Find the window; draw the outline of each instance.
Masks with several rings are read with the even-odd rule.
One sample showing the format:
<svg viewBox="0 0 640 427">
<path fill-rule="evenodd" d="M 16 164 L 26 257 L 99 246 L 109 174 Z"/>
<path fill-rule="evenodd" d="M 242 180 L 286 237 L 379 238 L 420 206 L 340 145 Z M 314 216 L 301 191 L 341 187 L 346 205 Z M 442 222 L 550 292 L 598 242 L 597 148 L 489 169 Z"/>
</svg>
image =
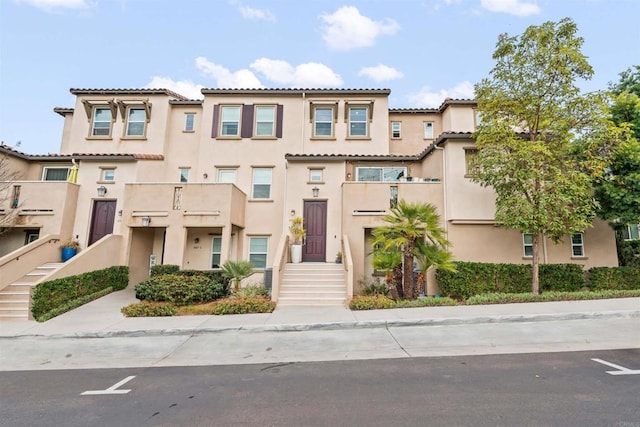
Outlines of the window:
<svg viewBox="0 0 640 427">
<path fill-rule="evenodd" d="M 323 170 L 321 169 L 310 169 L 309 172 L 309 181 L 312 182 L 322 182 L 323 180 Z"/>
<path fill-rule="evenodd" d="M 25 233 L 25 245 L 35 241 L 38 240 L 39 236 L 39 230 L 35 229 L 36 230 L 26 230 Z"/>
<path fill-rule="evenodd" d="M 220 268 L 221 255 L 222 237 L 220 236 L 214 236 L 212 240 L 211 261 L 211 268 Z"/>
<path fill-rule="evenodd" d="M 471 176 L 475 174 L 477 167 L 477 159 L 478 149 L 465 149 L 465 176 Z"/>
<path fill-rule="evenodd" d="M 92 128 L 91 135 L 94 136 L 110 136 L 111 132 L 112 113 L 110 108 L 100 108 L 98 107 L 94 109 Z"/>
<path fill-rule="evenodd" d="M 272 172 L 272 168 L 253 168 L 253 185 L 252 198 L 257 199 L 271 199 L 270 189 L 271 191 Z"/>
<path fill-rule="evenodd" d="M 571 235 L 572 256 L 575 257 L 583 257 L 585 256 L 584 249 L 583 234 L 581 233 L 575 233 Z"/>
<path fill-rule="evenodd" d="M 391 136 L 393 139 L 397 139 L 401 138 L 401 122 L 393 121 L 395 122 L 391 122 Z"/>
<path fill-rule="evenodd" d="M 254 268 L 265 269 L 267 264 L 268 242 L 268 237 L 250 237 L 249 242 L 249 261 L 253 264 Z"/>
<path fill-rule="evenodd" d="M 524 257 L 532 257 L 533 255 L 533 234 L 529 233 L 523 233 L 523 243 Z"/>
<path fill-rule="evenodd" d="M 368 135 L 368 113 L 367 115 L 368 109 L 367 107 L 349 107 L 349 137 L 360 137 Z"/>
<path fill-rule="evenodd" d="M 358 167 L 356 170 L 356 181 L 392 182 L 396 182 L 400 180 L 400 178 L 407 176 L 407 167 Z"/>
<path fill-rule="evenodd" d="M 128 113 L 127 125 L 126 130 L 126 136 L 144 136 L 145 132 L 146 116 L 146 112 L 144 108 L 129 108 Z"/>
<path fill-rule="evenodd" d="M 240 128 L 241 106 L 221 106 L 221 127 L 220 136 L 240 136 Z"/>
<path fill-rule="evenodd" d="M 482 123 L 482 117 L 481 112 L 477 111 L 479 110 L 474 110 L 475 114 L 474 115 L 475 121 L 475 125 L 476 127 Z"/>
<path fill-rule="evenodd" d="M 390 208 L 393 208 L 397 206 L 398 202 L 398 186 L 390 186 Z"/>
<path fill-rule="evenodd" d="M 195 113 L 186 113 L 185 116 L 185 122 L 184 131 L 187 132 L 193 132 L 194 130 Z"/>
<path fill-rule="evenodd" d="M 255 106 L 255 130 L 254 135 L 257 137 L 271 137 L 275 136 L 275 124 L 276 106 Z"/>
<path fill-rule="evenodd" d="M 231 183 L 235 184 L 236 182 L 236 169 L 218 169 L 218 182 L 221 183 Z"/>
<path fill-rule="evenodd" d="M 434 138 L 434 123 L 432 122 L 424 122 L 424 138 Z"/>
<path fill-rule="evenodd" d="M 181 168 L 179 169 L 180 177 L 180 182 L 183 183 L 188 183 L 189 173 L 190 168 Z"/>
<path fill-rule="evenodd" d="M 68 175 L 70 168 L 68 167 L 44 167 L 42 179 L 44 181 L 67 181 Z"/>
<path fill-rule="evenodd" d="M 623 228 L 623 236 L 624 240 L 628 241 L 631 240 L 639 240 L 640 238 L 640 224 L 631 224 Z"/>
<path fill-rule="evenodd" d="M 101 172 L 101 181 L 113 182 L 115 179 L 115 169 L 113 168 L 103 168 Z"/>
<path fill-rule="evenodd" d="M 334 107 L 315 107 L 314 112 L 314 137 L 333 137 L 334 112 Z"/>
</svg>

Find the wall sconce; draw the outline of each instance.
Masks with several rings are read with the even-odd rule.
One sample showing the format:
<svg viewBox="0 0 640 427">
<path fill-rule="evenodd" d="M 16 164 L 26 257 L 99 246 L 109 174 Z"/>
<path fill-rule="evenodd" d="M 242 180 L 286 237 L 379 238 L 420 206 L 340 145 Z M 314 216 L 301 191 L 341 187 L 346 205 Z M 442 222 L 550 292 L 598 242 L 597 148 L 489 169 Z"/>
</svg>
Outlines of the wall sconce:
<svg viewBox="0 0 640 427">
<path fill-rule="evenodd" d="M 101 186 L 97 188 L 97 192 L 99 197 L 104 197 L 107 193 L 107 188 L 105 186 Z"/>
<path fill-rule="evenodd" d="M 290 215 L 293 217 L 294 217 L 296 213 L 295 209 L 293 209 L 290 211 Z"/>
<path fill-rule="evenodd" d="M 315 197 L 316 199 L 319 195 L 319 188 L 317 187 L 313 187 L 312 190 L 314 199 Z"/>
<path fill-rule="evenodd" d="M 207 173 L 203 173 L 203 179 L 207 179 L 208 178 L 208 174 Z"/>
<path fill-rule="evenodd" d="M 349 171 L 346 176 L 347 180 L 348 180 L 350 181 L 352 177 L 352 175 Z"/>
<path fill-rule="evenodd" d="M 119 210 L 118 212 L 118 216 L 121 217 L 123 213 L 123 210 Z"/>
<path fill-rule="evenodd" d="M 197 238 L 194 238 L 194 243 L 197 244 L 200 242 L 200 238 L 199 237 L 195 237 Z"/>
<path fill-rule="evenodd" d="M 142 224 L 143 227 L 147 227 L 149 226 L 151 222 L 151 218 L 147 216 L 148 217 L 143 217 L 141 218 Z"/>
</svg>

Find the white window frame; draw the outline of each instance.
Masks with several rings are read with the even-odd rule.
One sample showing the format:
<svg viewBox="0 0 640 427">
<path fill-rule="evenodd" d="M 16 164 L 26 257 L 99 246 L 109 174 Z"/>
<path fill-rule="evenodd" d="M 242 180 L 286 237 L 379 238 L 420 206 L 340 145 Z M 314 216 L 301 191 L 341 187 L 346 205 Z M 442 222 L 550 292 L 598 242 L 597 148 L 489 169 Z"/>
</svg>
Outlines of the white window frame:
<svg viewBox="0 0 640 427">
<path fill-rule="evenodd" d="M 222 137 L 232 138 L 241 136 L 242 117 L 243 109 L 242 105 L 220 105 L 220 122 L 219 135 Z M 237 120 L 229 119 L 225 119 L 225 111 L 230 111 L 233 110 L 238 110 L 238 116 Z M 231 124 L 235 123 L 237 127 L 237 131 L 234 133 L 228 133 L 225 130 L 225 124 Z"/>
<path fill-rule="evenodd" d="M 333 138 L 334 136 L 335 128 L 334 124 L 336 111 L 335 110 L 336 107 L 332 105 L 313 105 L 314 110 L 313 117 L 313 138 Z M 318 110 L 330 110 L 330 120 L 326 121 L 327 120 L 318 121 Z M 318 134 L 318 129 L 317 124 L 325 124 L 330 123 L 330 134 Z"/>
<path fill-rule="evenodd" d="M 271 195 L 273 175 L 273 168 L 261 167 L 254 167 L 252 175 L 252 199 L 266 200 L 270 200 L 272 199 Z M 268 186 L 268 193 L 266 197 L 256 197 L 256 186 Z M 268 177 L 258 177 L 257 172 L 265 172 L 268 171 Z"/>
<path fill-rule="evenodd" d="M 111 138 L 112 126 L 114 119 L 112 110 L 109 106 L 105 105 L 101 105 L 99 106 L 94 106 L 92 113 L 92 121 L 90 137 L 93 138 Z M 104 110 L 108 111 L 109 116 L 109 120 L 104 120 L 98 121 L 98 110 Z M 108 130 L 107 134 L 97 134 L 96 131 L 98 130 L 102 130 L 107 128 Z M 108 127 L 96 127 L 96 123 L 108 123 Z"/>
<path fill-rule="evenodd" d="M 254 105 L 254 129 L 253 136 L 259 138 L 271 138 L 275 137 L 276 131 L 276 121 L 277 109 L 275 105 Z M 259 120 L 258 116 L 259 116 L 258 112 L 261 110 L 266 110 L 270 109 L 272 114 L 270 120 Z M 271 124 L 271 129 L 270 133 L 263 133 L 259 132 L 260 127 L 261 123 L 263 125 L 267 124 Z"/>
<path fill-rule="evenodd" d="M 222 242 L 222 236 L 218 235 L 216 236 L 212 236 L 211 253 L 211 264 L 210 264 L 212 269 L 219 269 L 221 265 Z M 214 257 L 218 258 L 217 268 L 215 265 L 214 261 Z M 216 250 L 216 241 L 218 241 L 220 246 L 218 250 Z"/>
<path fill-rule="evenodd" d="M 196 114 L 194 113 L 185 113 L 184 133 L 185 132 L 194 132 L 195 130 L 195 118 Z"/>
<path fill-rule="evenodd" d="M 147 121 L 148 119 L 147 114 L 147 110 L 144 105 L 132 105 L 127 107 L 127 117 L 125 129 L 125 137 L 130 138 L 142 138 L 146 136 Z M 131 134 L 130 124 L 139 124 L 142 123 L 142 132 L 139 134 Z M 138 120 L 132 120 L 132 115 L 134 111 L 139 111 L 143 113 L 143 118 Z"/>
<path fill-rule="evenodd" d="M 391 138 L 394 139 L 401 139 L 401 124 L 403 124 L 399 121 L 392 121 L 391 124 Z M 397 127 L 397 129 L 394 128 Z"/>
<path fill-rule="evenodd" d="M 349 105 L 348 108 L 348 138 L 367 138 L 369 135 L 369 106 L 363 105 Z M 364 120 L 353 120 L 351 112 L 355 110 L 364 110 Z M 352 124 L 364 124 L 364 134 L 354 134 L 352 131 Z"/>
<path fill-rule="evenodd" d="M 217 182 L 220 183 L 230 183 L 235 184 L 237 179 L 237 168 L 218 168 L 217 175 Z M 224 178 L 225 175 L 232 176 L 232 180 L 231 180 Z"/>
<path fill-rule="evenodd" d="M 425 121 L 424 124 L 424 138 L 427 139 L 433 139 L 434 137 L 434 129 L 435 125 L 433 121 Z"/>
<path fill-rule="evenodd" d="M 523 253 L 523 257 L 525 258 L 529 258 L 533 257 L 533 234 L 531 233 L 522 233 Z M 527 237 L 530 237 L 531 241 L 527 243 Z M 530 248 L 530 254 L 527 253 L 527 248 Z"/>
<path fill-rule="evenodd" d="M 402 169 L 403 174 L 404 178 L 408 176 L 408 167 L 394 167 L 390 166 L 386 167 L 382 166 L 368 166 L 366 167 L 356 167 L 356 181 L 361 182 L 399 182 L 399 179 L 385 179 L 385 170 L 388 174 L 393 169 Z M 380 169 L 380 180 L 361 180 L 361 173 L 365 170 L 369 170 L 372 169 Z"/>
<path fill-rule="evenodd" d="M 248 257 L 249 261 L 253 264 L 255 269 L 266 269 L 268 261 L 269 240 L 269 236 L 250 236 L 249 238 L 248 253 Z M 266 240 L 266 250 L 263 252 L 254 250 L 253 245 L 254 241 L 258 240 Z M 257 255 L 264 256 L 264 265 L 262 265 L 262 262 L 257 266 L 252 259 L 252 257 Z"/>
<path fill-rule="evenodd" d="M 189 181 L 189 174 L 190 168 L 188 167 L 182 167 L 180 168 L 179 169 L 179 182 L 184 183 L 188 183 Z"/>
<path fill-rule="evenodd" d="M 44 167 L 43 170 L 42 177 L 42 181 L 60 182 L 67 181 L 69 174 L 71 168 L 67 166 L 61 166 L 55 167 L 51 166 L 53 167 Z M 66 175 L 64 179 L 58 180 L 54 180 L 46 179 L 49 171 L 54 170 L 64 170 L 62 169 L 66 170 Z"/>
<path fill-rule="evenodd" d="M 626 241 L 630 241 L 639 240 L 640 238 L 640 224 L 627 224 L 624 230 L 623 231 L 623 239 Z M 635 235 L 639 237 L 634 237 L 634 232 L 633 234 L 632 230 L 635 230 Z"/>
<path fill-rule="evenodd" d="M 309 171 L 309 182 L 323 182 L 323 169 L 319 168 L 310 168 Z"/>
<path fill-rule="evenodd" d="M 571 242 L 571 251 L 572 257 L 581 258 L 585 257 L 584 242 L 584 233 L 574 233 L 570 236 Z M 575 238 L 579 236 L 579 242 L 575 242 Z M 575 253 L 577 249 L 579 253 Z"/>
<path fill-rule="evenodd" d="M 102 168 L 101 173 L 101 181 L 104 182 L 114 182 L 115 180 L 115 168 Z"/>
</svg>

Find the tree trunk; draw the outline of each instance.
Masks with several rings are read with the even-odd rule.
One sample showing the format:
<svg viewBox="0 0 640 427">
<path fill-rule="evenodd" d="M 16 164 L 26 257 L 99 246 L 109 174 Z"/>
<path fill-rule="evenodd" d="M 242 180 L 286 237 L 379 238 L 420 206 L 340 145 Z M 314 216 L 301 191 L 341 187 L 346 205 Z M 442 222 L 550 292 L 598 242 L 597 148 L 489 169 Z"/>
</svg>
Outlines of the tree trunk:
<svg viewBox="0 0 640 427">
<path fill-rule="evenodd" d="M 533 249 L 532 272 L 532 292 L 535 296 L 539 294 L 539 248 L 540 234 L 536 232 L 533 236 Z"/>
<path fill-rule="evenodd" d="M 413 271 L 413 248 L 407 247 L 404 252 L 403 257 L 403 283 L 404 299 L 414 299 Z"/>
<path fill-rule="evenodd" d="M 393 283 L 395 287 L 396 291 L 396 299 L 403 299 L 404 297 L 402 278 L 403 276 L 402 270 L 402 266 L 401 264 L 393 268 Z"/>
</svg>

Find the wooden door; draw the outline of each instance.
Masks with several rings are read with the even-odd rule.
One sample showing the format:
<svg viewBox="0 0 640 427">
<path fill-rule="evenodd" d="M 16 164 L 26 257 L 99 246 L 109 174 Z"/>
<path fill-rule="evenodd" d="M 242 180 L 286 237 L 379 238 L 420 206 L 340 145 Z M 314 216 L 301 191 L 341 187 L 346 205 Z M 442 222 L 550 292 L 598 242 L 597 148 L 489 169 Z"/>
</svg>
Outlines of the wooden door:
<svg viewBox="0 0 640 427">
<path fill-rule="evenodd" d="M 306 230 L 306 243 L 303 248 L 303 253 L 302 262 L 326 262 L 326 235 L 327 213 L 327 201 L 304 201 L 304 226 Z"/>
<path fill-rule="evenodd" d="M 116 208 L 116 200 L 95 200 L 94 202 L 89 241 L 89 246 L 105 236 L 112 233 L 114 224 Z"/>
</svg>

